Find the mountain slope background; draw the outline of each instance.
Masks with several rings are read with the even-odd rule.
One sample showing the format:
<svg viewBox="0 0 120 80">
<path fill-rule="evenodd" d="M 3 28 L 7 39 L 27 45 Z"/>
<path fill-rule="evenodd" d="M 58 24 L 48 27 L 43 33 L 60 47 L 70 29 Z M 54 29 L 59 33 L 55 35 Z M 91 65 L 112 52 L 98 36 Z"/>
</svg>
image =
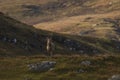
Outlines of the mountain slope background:
<svg viewBox="0 0 120 80">
<path fill-rule="evenodd" d="M 0 0 L 0 11 L 5 13 L 0 13 L 0 80 L 81 80 L 107 80 L 116 75 L 120 73 L 120 47 L 119 36 L 120 28 L 119 5 L 120 1 L 118 0 L 61 0 L 7 0 Z M 57 62 L 56 66 L 52 71 L 42 72 L 43 73 L 30 72 L 27 65 L 30 64 L 39 63 L 46 60 L 49 61 L 53 61 Z M 54 43 L 56 47 L 54 51 L 55 55 L 51 57 L 45 56 L 46 50 L 45 48 L 46 44 L 46 39 L 48 36 L 53 38 Z M 90 65 L 82 65 L 81 63 L 86 61 L 90 62 Z M 93 55 L 92 56 L 89 56 L 85 54 Z M 33 26 L 29 25 L 27 24 L 35 25 Z M 98 55 L 94 55 L 95 54 L 100 54 Z"/>
<path fill-rule="evenodd" d="M 68 55 L 76 53 L 79 54 L 88 54 L 93 55 L 91 54 L 108 53 L 119 53 L 120 51 L 120 46 L 118 41 L 111 40 L 107 39 L 102 39 L 91 37 L 85 37 L 73 35 L 67 35 L 59 34 L 47 31 L 41 30 L 39 30 L 33 27 L 34 26 L 27 25 L 16 20 L 7 16 L 2 13 L 0 13 L 0 54 L 1 56 L 8 55 L 10 56 L 15 55 L 21 55 L 44 54 L 42 55 L 46 54 L 46 41 L 47 37 L 52 37 L 54 43 L 56 47 L 55 48 L 54 53 L 57 54 L 68 54 Z"/>
<path fill-rule="evenodd" d="M 15 0 L 10 1 L 8 0 L 1 0 L 0 3 L 1 7 L 0 5 L 0 11 L 1 11 L 15 18 L 23 21 L 24 22 L 32 24 L 33 22 L 33 24 L 46 21 L 55 20 L 57 18 L 62 17 L 66 17 L 78 15 L 92 14 L 101 13 L 105 13 L 115 11 L 119 11 L 120 9 L 120 5 L 119 7 L 120 0 L 114 0 L 116 1 L 110 0 L 43 0 L 45 1 L 39 0 L 33 0 L 35 1 L 27 0 L 19 0 L 21 1 Z"/>
<path fill-rule="evenodd" d="M 119 37 L 120 31 L 119 33 L 120 27 L 120 13 L 119 15 L 120 9 L 120 5 L 119 7 L 120 0 L 112 1 L 114 0 L 43 0 L 45 1 L 39 0 L 32 1 L 30 0 L 20 0 L 22 1 L 14 0 L 10 1 L 8 0 L 2 1 L 4 0 L 0 0 L 0 11 L 4 13 L 2 16 L 2 13 L 0 18 L 1 22 L 1 36 L 8 38 L 13 39 L 19 39 L 17 40 L 23 44 L 21 45 L 17 45 L 19 50 L 24 52 L 25 45 L 29 42 L 29 49 L 27 46 L 27 49 L 28 53 L 32 51 L 34 52 L 32 53 L 41 53 L 40 49 L 42 46 L 45 50 L 45 41 L 46 37 L 54 33 L 52 33 L 48 31 L 57 32 L 52 35 L 52 36 L 55 41 L 57 46 L 58 46 L 58 52 L 61 51 L 68 53 L 71 51 L 76 53 L 100 53 L 98 52 L 109 53 L 114 52 L 118 53 L 119 51 L 119 45 L 120 35 Z M 34 25 L 35 28 L 32 27 L 28 25 L 21 23 L 22 22 Z M 6 48 L 1 49 L 2 52 L 8 52 Z M 21 21 L 21 22 L 17 21 L 13 19 L 12 18 L 14 18 Z M 1 44 L 3 48 L 4 43 L 2 41 Z M 63 33 L 60 35 L 61 34 L 56 35 L 54 35 L 58 33 Z M 8 16 L 13 17 L 11 18 L 7 17 Z M 44 29 L 42 30 L 36 30 L 38 29 Z M 35 38 L 36 36 L 40 38 Z M 67 44 L 72 44 L 68 46 Z M 64 42 L 68 41 L 68 43 Z M 64 50 L 60 49 L 65 49 L 65 52 Z M 81 46 L 78 45 L 81 44 Z M 44 44 L 41 43 L 43 42 Z M 23 47 L 24 44 L 24 49 Z"/>
<path fill-rule="evenodd" d="M 64 18 L 60 20 L 56 21 L 49 22 L 45 22 L 34 25 L 36 28 L 40 29 L 47 30 L 55 32 L 59 32 L 60 33 L 73 35 L 86 36 L 96 37 L 101 38 L 105 38 L 119 41 L 120 39 L 119 32 L 120 34 L 119 30 L 120 26 L 120 20 L 119 15 L 120 15 L 118 11 L 116 11 L 114 12 L 102 14 L 94 14 L 90 15 L 76 16 L 70 17 L 68 18 Z"/>
<path fill-rule="evenodd" d="M 8 15 L 25 23 L 34 25 L 36 28 L 40 29 L 47 30 L 60 33 L 72 35 L 78 35 L 96 37 L 101 38 L 105 38 L 119 41 L 120 39 L 119 33 L 120 21 L 120 0 L 43 0 L 45 1 L 39 0 L 30 1 L 32 0 L 23 0 L 17 1 L 19 0 L 13 0 L 11 1 L 7 0 L 3 1 L 1 0 L 0 3 L 0 11 L 1 11 Z"/>
</svg>

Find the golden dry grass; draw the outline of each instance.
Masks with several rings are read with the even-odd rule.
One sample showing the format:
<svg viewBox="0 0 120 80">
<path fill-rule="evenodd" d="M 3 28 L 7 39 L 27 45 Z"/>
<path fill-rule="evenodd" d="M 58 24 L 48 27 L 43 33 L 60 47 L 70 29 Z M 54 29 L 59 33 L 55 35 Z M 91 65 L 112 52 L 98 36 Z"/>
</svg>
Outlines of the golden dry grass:
<svg viewBox="0 0 120 80">
<path fill-rule="evenodd" d="M 110 23 L 106 23 L 103 21 L 101 20 L 105 18 L 110 18 L 112 19 L 117 17 L 120 16 L 120 11 L 115 11 L 113 12 L 102 14 L 92 14 L 86 15 L 76 16 L 70 17 L 66 17 L 62 19 L 60 19 L 56 21 L 45 22 L 34 25 L 36 28 L 40 29 L 47 30 L 59 33 L 70 34 L 76 34 L 74 35 L 78 34 L 79 36 L 80 32 L 81 31 L 85 31 L 94 30 L 95 32 L 87 35 L 91 36 L 89 35 L 93 36 L 93 35 L 97 37 L 97 36 L 101 38 L 102 37 L 107 37 L 106 35 L 108 34 L 116 36 L 115 32 L 113 31 L 115 30 L 112 26 L 114 25 Z M 86 18 L 90 18 L 88 17 L 92 17 L 92 21 L 85 21 Z M 100 24 L 99 26 L 95 24 Z"/>
<path fill-rule="evenodd" d="M 8 14 L 14 18 L 15 18 L 24 22 L 31 24 L 35 24 L 41 22 L 49 21 L 53 20 L 57 18 L 63 18 L 67 16 L 71 16 L 88 14 L 94 13 L 97 14 L 95 13 L 100 13 L 111 12 L 116 10 L 120 10 L 120 6 L 119 5 L 120 1 L 118 0 L 112 1 L 114 0 L 97 0 L 85 1 L 85 2 L 82 1 L 84 0 L 79 0 L 80 4 L 83 2 L 83 3 L 82 4 L 83 5 L 79 5 L 78 0 L 66 0 L 64 3 L 64 0 L 63 1 L 63 3 L 64 4 L 59 4 L 60 3 L 62 2 L 62 0 L 34 0 L 35 1 L 29 0 L 19 0 L 21 1 L 15 0 L 11 0 L 13 1 L 7 0 L 3 0 L 5 1 L 0 1 L 0 11 L 4 12 L 4 13 Z M 40 6 L 41 4 L 47 7 L 52 7 L 54 8 L 47 9 L 40 7 L 42 8 L 38 11 L 43 11 L 44 13 L 45 14 L 40 14 L 37 16 L 33 14 L 32 16 L 29 15 L 29 11 L 28 13 L 25 12 L 26 8 L 23 8 L 22 5 L 29 5 Z M 51 1 L 53 6 L 49 6 L 51 5 L 51 3 L 47 3 Z M 70 7 L 61 7 L 65 5 Z M 53 3 L 55 2 L 59 2 L 58 3 L 58 5 L 57 4 L 57 3 Z M 25 13 L 26 16 L 22 15 Z M 58 6 L 59 7 L 57 9 L 56 6 Z M 90 11 L 93 10 L 93 12 Z M 76 4 L 73 4 L 74 3 Z M 86 7 L 83 7 L 84 6 Z M 34 9 L 33 10 L 34 12 Z M 51 10 L 53 11 L 50 11 Z"/>
</svg>

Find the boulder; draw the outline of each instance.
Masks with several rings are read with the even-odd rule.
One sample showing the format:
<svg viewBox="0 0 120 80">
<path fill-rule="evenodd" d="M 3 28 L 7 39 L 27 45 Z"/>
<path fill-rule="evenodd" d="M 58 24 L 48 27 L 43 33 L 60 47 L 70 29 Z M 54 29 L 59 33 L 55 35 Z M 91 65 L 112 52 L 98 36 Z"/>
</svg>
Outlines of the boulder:
<svg viewBox="0 0 120 80">
<path fill-rule="evenodd" d="M 81 64 L 82 65 L 88 66 L 92 64 L 91 63 L 90 61 L 82 61 Z"/>
<path fill-rule="evenodd" d="M 50 70 L 54 68 L 56 64 L 56 62 L 52 61 L 42 61 L 41 63 L 31 64 L 28 65 L 30 71 L 37 72 L 41 72 Z"/>
<path fill-rule="evenodd" d="M 120 75 L 114 75 L 109 79 L 107 80 L 120 80 Z"/>
<path fill-rule="evenodd" d="M 15 44 L 17 43 L 17 39 L 15 38 L 11 41 Z"/>
<path fill-rule="evenodd" d="M 82 69 L 79 69 L 78 72 L 79 73 L 83 73 L 86 72 Z"/>
</svg>

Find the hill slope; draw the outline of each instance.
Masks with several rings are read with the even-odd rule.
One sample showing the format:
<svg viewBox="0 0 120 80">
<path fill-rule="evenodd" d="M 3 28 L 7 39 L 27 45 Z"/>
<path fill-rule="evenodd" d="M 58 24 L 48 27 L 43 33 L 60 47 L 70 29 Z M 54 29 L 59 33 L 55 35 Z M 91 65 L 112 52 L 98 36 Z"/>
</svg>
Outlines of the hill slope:
<svg viewBox="0 0 120 80">
<path fill-rule="evenodd" d="M 95 37 L 102 38 L 106 38 L 119 41 L 120 39 L 119 33 L 120 11 L 120 0 L 114 0 L 116 1 L 110 0 L 43 0 L 45 1 L 39 0 L 33 0 L 35 1 L 27 0 L 23 0 L 17 1 L 19 0 L 15 0 L 9 1 L 11 0 L 6 0 L 2 1 L 2 0 L 0 2 L 0 11 L 3 12 L 8 15 L 23 22 L 30 24 L 35 25 L 36 28 L 41 29 L 47 30 L 51 31 L 56 32 L 72 35 L 78 35 Z M 13 3 L 15 4 L 12 4 Z"/>
<path fill-rule="evenodd" d="M 106 53 L 119 52 L 120 45 L 117 43 L 120 43 L 115 41 L 109 40 L 101 39 L 89 37 L 84 37 L 72 35 L 65 35 L 53 33 L 41 30 L 38 30 L 33 27 L 22 23 L 11 18 L 10 18 L 2 13 L 0 13 L 0 55 L 13 55 L 29 54 L 27 55 L 34 54 L 45 54 L 46 50 L 46 38 L 51 36 L 53 39 L 54 43 L 56 46 L 54 53 L 57 54 L 67 54 L 76 53 L 89 54 Z"/>
<path fill-rule="evenodd" d="M 9 15 L 10 16 L 27 23 L 32 24 L 38 23 L 41 22 L 49 21 L 54 20 L 65 17 L 80 15 L 91 14 L 104 13 L 113 12 L 111 11 L 116 11 L 120 10 L 120 5 L 119 7 L 120 0 L 114 0 L 116 1 L 110 0 L 43 0 L 45 1 L 39 0 L 33 0 L 35 1 L 27 0 L 19 0 L 21 1 L 15 0 L 10 1 L 8 0 L 1 0 L 0 3 L 1 7 L 0 5 L 0 11 L 5 13 Z"/>
<path fill-rule="evenodd" d="M 36 28 L 40 29 L 47 30 L 60 33 L 74 35 L 89 36 L 94 37 L 105 38 L 117 40 L 119 41 L 120 39 L 119 33 L 120 23 L 120 11 L 113 11 L 113 12 L 102 14 L 91 14 L 79 16 L 76 16 L 64 18 L 56 21 L 45 22 L 34 25 Z"/>
</svg>

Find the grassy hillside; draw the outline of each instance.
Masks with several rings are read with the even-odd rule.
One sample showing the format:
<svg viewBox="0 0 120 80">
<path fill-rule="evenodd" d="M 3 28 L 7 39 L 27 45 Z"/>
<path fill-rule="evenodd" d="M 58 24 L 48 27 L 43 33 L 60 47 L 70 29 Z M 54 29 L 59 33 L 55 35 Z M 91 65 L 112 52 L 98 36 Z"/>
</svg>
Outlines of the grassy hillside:
<svg viewBox="0 0 120 80">
<path fill-rule="evenodd" d="M 25 23 L 34 25 L 36 28 L 41 29 L 52 31 L 60 33 L 76 35 L 89 36 L 101 38 L 106 38 L 119 41 L 120 40 L 119 31 L 118 29 L 120 24 L 118 24 L 120 21 L 120 4 L 119 6 L 120 0 L 114 0 L 116 1 L 110 0 L 43 0 L 45 1 L 39 0 L 33 0 L 35 1 L 27 0 L 19 0 L 21 1 L 16 0 L 8 1 L 10 0 L 0 1 L 0 11 L 3 12 L 8 15 Z M 107 22 L 106 20 L 107 18 Z M 117 24 L 117 28 L 116 26 Z M 13 3 L 15 4 L 12 4 Z"/>
<path fill-rule="evenodd" d="M 120 50 L 120 10 L 120 0 L 0 0 L 0 80 L 108 80 L 111 76 L 115 75 L 120 74 L 120 54 L 119 56 Z M 44 72 L 31 72 L 28 68 L 28 64 L 36 64 L 42 61 L 54 61 L 57 63 L 54 68 L 48 71 Z M 53 56 L 49 57 L 46 51 L 46 43 L 47 37 L 51 37 L 53 41 L 54 45 Z M 84 61 L 88 61 L 90 64 L 85 65 L 81 63 Z M 35 25 L 33 26 L 27 24 L 29 24 Z"/>
<path fill-rule="evenodd" d="M 45 48 L 40 46 L 42 46 L 42 42 L 44 44 L 45 37 L 44 36 L 45 36 L 49 33 L 48 32 L 40 30 L 39 31 L 34 28 L 33 27 L 22 23 L 11 18 L 10 18 L 7 16 L 1 13 L 0 16 L 0 53 L 4 54 L 5 53 L 13 54 L 14 53 L 24 54 L 35 53 L 41 53 L 41 48 Z M 16 42 L 15 40 L 16 38 Z M 43 38 L 42 36 L 43 35 Z"/>
<path fill-rule="evenodd" d="M 113 11 L 113 12 L 101 14 L 92 14 L 84 15 L 69 17 L 65 18 L 55 21 L 53 21 L 45 22 L 34 25 L 36 28 L 46 30 L 57 32 L 65 34 L 86 36 L 97 37 L 101 38 L 105 38 L 117 40 L 119 41 L 120 37 L 119 35 L 120 19 L 120 11 Z"/>
<path fill-rule="evenodd" d="M 116 55 L 117 56 L 106 56 L 108 55 L 102 56 L 94 56 L 88 57 L 90 56 L 86 56 L 80 55 L 82 56 L 58 56 L 50 58 L 46 57 L 39 56 L 23 57 L 11 57 L 13 58 L 8 57 L 4 57 L 0 58 L 0 80 L 34 80 L 68 80 L 108 80 L 113 75 L 119 74 L 120 72 L 120 63 L 119 65 L 120 60 L 120 56 Z M 57 63 L 55 67 L 52 71 L 50 71 L 39 73 L 30 72 L 27 66 L 29 64 L 34 63 L 38 63 L 42 61 L 47 61 L 45 60 L 56 61 Z M 91 62 L 91 65 L 87 66 L 81 64 L 82 61 L 86 61 L 87 60 Z M 81 69 L 85 71 L 86 72 L 81 73 L 77 72 Z"/>
<path fill-rule="evenodd" d="M 39 0 L 33 0 L 35 1 L 27 0 L 19 0 L 21 1 L 16 0 L 8 1 L 10 0 L 6 0 L 2 1 L 2 0 L 0 2 L 1 7 L 0 5 L 0 11 L 1 11 L 9 15 L 10 16 L 22 21 L 30 24 L 34 24 L 36 23 L 48 21 L 55 20 L 60 18 L 72 16 L 79 15 L 92 14 L 101 13 L 105 13 L 114 11 L 118 11 L 120 10 L 120 6 L 119 5 L 120 1 L 118 0 L 112 1 L 114 0 L 43 0 L 45 1 Z"/>
<path fill-rule="evenodd" d="M 54 53 L 57 54 L 68 54 L 68 55 L 76 53 L 83 54 L 90 54 L 107 53 L 114 53 L 112 52 L 119 53 L 120 51 L 120 47 L 119 42 L 113 40 L 103 39 L 96 38 L 92 37 L 86 37 L 71 35 L 66 35 L 49 32 L 48 31 L 38 30 L 33 27 L 22 23 L 11 18 L 7 16 L 2 13 L 0 13 L 0 55 L 21 55 L 40 54 L 45 54 L 46 52 L 46 39 L 48 36 L 52 38 L 55 45 L 55 48 Z"/>
</svg>

